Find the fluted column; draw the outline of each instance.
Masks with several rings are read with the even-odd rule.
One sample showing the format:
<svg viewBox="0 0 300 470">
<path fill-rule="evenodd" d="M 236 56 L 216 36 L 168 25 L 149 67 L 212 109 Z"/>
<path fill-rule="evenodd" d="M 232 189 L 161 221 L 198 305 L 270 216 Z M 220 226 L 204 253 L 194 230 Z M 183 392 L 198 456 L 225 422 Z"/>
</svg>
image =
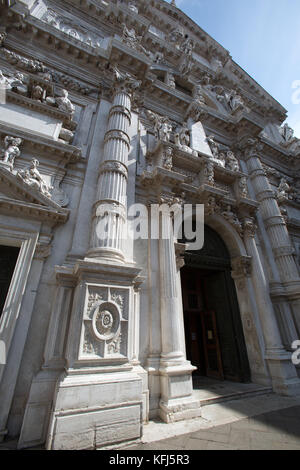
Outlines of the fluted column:
<svg viewBox="0 0 300 470">
<path fill-rule="evenodd" d="M 181 338 L 182 337 L 178 287 L 177 280 L 177 272 L 175 248 L 175 242 L 173 233 L 172 220 L 168 213 L 161 213 L 161 226 L 163 237 L 161 236 L 159 243 L 160 271 L 161 301 L 161 323 L 162 343 L 161 364 L 166 365 L 185 362 L 185 358 Z"/>
<path fill-rule="evenodd" d="M 115 69 L 115 84 L 113 104 L 110 110 L 107 128 L 104 141 L 104 154 L 100 170 L 97 189 L 97 199 L 93 211 L 92 233 L 88 257 L 124 262 L 125 258 L 123 248 L 124 231 L 126 222 L 127 204 L 128 157 L 130 149 L 130 142 L 129 131 L 131 123 L 131 104 L 133 91 L 140 86 L 140 82 L 136 80 L 128 74 L 122 74 Z"/>
<path fill-rule="evenodd" d="M 181 298 L 178 288 L 178 275 L 176 261 L 175 244 L 172 220 L 168 211 L 162 211 L 161 218 L 161 230 L 159 242 L 160 282 L 161 333 L 161 338 L 162 346 L 159 371 L 161 388 L 161 395 L 159 415 L 164 421 L 169 422 L 201 416 L 200 402 L 193 395 L 192 372 L 196 369 L 190 362 L 186 360 L 185 349 L 183 341 L 183 316 Z"/>
<path fill-rule="evenodd" d="M 300 281 L 298 271 L 293 255 L 294 250 L 291 244 L 285 221 L 282 215 L 273 191 L 266 176 L 259 157 L 260 147 L 259 143 L 254 139 L 249 139 L 246 146 L 245 155 L 246 162 L 252 184 L 257 200 L 260 204 L 260 211 L 270 242 L 279 271 L 283 282 L 290 284 L 291 288 L 295 281 L 299 289 Z"/>
<path fill-rule="evenodd" d="M 268 291 L 267 280 L 266 280 L 255 240 L 255 231 L 254 227 L 249 222 L 244 229 L 244 240 L 248 256 L 251 256 L 252 260 L 252 278 L 255 291 L 257 304 L 264 337 L 267 356 L 274 353 L 285 353 L 282 343 L 280 334 L 276 320 L 275 315 L 270 297 L 266 294 Z"/>
</svg>

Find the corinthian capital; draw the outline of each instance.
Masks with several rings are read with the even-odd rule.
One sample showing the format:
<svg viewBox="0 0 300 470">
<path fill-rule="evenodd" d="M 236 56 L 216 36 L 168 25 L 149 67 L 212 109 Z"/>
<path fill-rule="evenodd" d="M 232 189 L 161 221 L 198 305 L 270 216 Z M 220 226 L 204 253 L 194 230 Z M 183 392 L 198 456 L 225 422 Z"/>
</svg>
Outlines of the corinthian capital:
<svg viewBox="0 0 300 470">
<path fill-rule="evenodd" d="M 247 159 L 255 156 L 259 157 L 261 152 L 263 148 L 263 145 L 259 139 L 251 137 L 249 137 L 240 143 L 240 150 L 244 150 L 245 156 Z"/>
<path fill-rule="evenodd" d="M 140 87 L 142 82 L 126 72 L 120 72 L 118 68 L 114 65 L 113 70 L 115 82 L 115 87 L 117 91 L 124 91 L 127 93 L 131 94 L 135 91 Z"/>
</svg>

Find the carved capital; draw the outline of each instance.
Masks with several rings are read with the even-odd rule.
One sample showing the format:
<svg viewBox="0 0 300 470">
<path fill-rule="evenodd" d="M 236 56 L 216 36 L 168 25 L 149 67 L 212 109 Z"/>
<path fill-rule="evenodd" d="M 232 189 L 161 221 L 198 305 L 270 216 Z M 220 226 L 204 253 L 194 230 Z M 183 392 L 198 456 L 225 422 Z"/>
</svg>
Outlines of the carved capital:
<svg viewBox="0 0 300 470">
<path fill-rule="evenodd" d="M 119 71 L 117 67 L 113 66 L 113 70 L 115 82 L 115 91 L 116 93 L 125 92 L 131 95 L 140 87 L 142 82 L 126 72 L 124 73 Z"/>
<path fill-rule="evenodd" d="M 232 277 L 235 279 L 243 279 L 251 276 L 252 272 L 252 257 L 246 256 L 240 256 L 233 259 L 232 260 Z"/>
<path fill-rule="evenodd" d="M 260 157 L 260 154 L 263 148 L 263 144 L 260 140 L 256 138 L 249 137 L 243 141 L 240 145 L 240 149 L 244 151 L 245 158 L 247 159 L 253 157 Z"/>
</svg>

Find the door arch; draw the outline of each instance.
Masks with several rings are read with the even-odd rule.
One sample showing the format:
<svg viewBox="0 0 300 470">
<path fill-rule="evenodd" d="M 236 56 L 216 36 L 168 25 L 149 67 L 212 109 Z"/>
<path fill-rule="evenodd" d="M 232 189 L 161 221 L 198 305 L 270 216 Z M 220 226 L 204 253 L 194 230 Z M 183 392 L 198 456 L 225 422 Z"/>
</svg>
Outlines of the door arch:
<svg viewBox="0 0 300 470">
<path fill-rule="evenodd" d="M 250 370 L 243 330 L 234 281 L 231 276 L 231 261 L 229 251 L 219 234 L 209 226 L 205 226 L 205 239 L 204 247 L 198 251 L 185 251 L 185 265 L 181 271 L 183 306 L 187 357 L 197 368 L 194 374 L 241 382 L 250 382 Z"/>
</svg>

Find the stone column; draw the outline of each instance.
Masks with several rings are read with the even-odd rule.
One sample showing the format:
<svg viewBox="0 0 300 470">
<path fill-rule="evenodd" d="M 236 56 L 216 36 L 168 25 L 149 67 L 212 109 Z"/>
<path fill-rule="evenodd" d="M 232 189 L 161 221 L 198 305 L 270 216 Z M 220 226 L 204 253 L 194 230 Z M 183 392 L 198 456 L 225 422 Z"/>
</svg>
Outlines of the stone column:
<svg viewBox="0 0 300 470">
<path fill-rule="evenodd" d="M 176 263 L 175 244 L 172 220 L 168 211 L 162 211 L 161 216 L 160 236 L 159 243 L 160 279 L 160 292 L 161 300 L 160 304 L 161 312 L 161 327 L 162 347 L 160 364 L 161 388 L 160 415 L 163 420 L 168 422 L 191 418 L 201 415 L 200 405 L 199 401 L 193 399 L 192 373 L 195 369 L 190 362 L 186 360 L 183 341 L 182 340 L 182 309 L 179 302 L 181 298 L 178 291 L 178 275 Z"/>
<path fill-rule="evenodd" d="M 268 294 L 269 288 L 263 269 L 255 240 L 255 225 L 248 219 L 244 224 L 244 240 L 248 256 L 252 257 L 252 279 L 260 321 L 263 333 L 265 345 L 265 358 L 268 364 L 274 391 L 286 395 L 295 395 L 300 393 L 300 381 L 297 376 L 296 370 L 291 361 L 291 354 L 286 351 L 283 347 L 279 330 L 272 303 Z"/>
<path fill-rule="evenodd" d="M 293 254 L 294 250 L 291 243 L 285 221 L 282 215 L 273 191 L 266 176 L 259 157 L 259 153 L 261 149 L 260 143 L 255 139 L 247 139 L 245 151 L 245 158 L 249 174 L 255 194 L 257 200 L 260 204 L 260 211 L 270 242 L 276 263 L 284 286 L 288 297 L 291 301 L 292 305 L 300 299 L 300 280 L 297 266 L 295 262 Z"/>
<path fill-rule="evenodd" d="M 123 247 L 124 231 L 126 222 L 127 202 L 128 157 L 130 149 L 129 129 L 131 124 L 131 104 L 133 91 L 138 88 L 141 83 L 128 74 L 122 74 L 115 69 L 115 82 L 113 103 L 109 115 L 107 130 L 104 141 L 104 154 L 100 169 L 97 194 L 97 200 L 94 207 L 90 247 L 87 258 L 106 259 L 110 261 L 125 262 Z"/>
</svg>

